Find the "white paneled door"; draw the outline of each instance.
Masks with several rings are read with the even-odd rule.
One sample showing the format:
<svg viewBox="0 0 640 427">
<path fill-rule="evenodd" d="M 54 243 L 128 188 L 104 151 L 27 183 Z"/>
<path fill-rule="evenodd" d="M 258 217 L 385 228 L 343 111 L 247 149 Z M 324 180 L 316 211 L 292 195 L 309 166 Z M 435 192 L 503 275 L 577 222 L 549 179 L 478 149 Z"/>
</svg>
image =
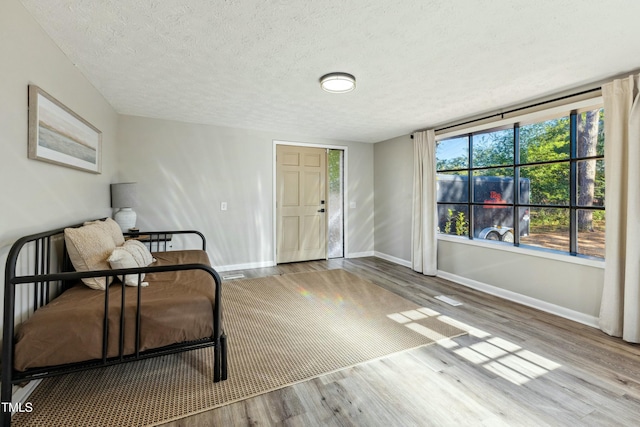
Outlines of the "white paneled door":
<svg viewBox="0 0 640 427">
<path fill-rule="evenodd" d="M 326 219 L 327 157 L 327 149 L 294 146 L 278 145 L 276 149 L 276 202 L 277 262 L 282 263 L 321 259 L 327 259 L 326 236 L 327 223 Z"/>
</svg>

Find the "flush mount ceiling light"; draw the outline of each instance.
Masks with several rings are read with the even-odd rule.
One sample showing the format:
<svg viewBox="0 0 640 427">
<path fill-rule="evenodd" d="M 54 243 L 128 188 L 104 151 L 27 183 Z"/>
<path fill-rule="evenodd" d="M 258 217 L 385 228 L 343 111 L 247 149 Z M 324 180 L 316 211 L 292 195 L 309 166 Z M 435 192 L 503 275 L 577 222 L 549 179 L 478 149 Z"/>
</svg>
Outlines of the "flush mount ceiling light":
<svg viewBox="0 0 640 427">
<path fill-rule="evenodd" d="M 352 91 L 355 87 L 355 77 L 351 74 L 339 72 L 335 72 L 324 75 L 320 78 L 320 82 L 322 89 L 328 92 L 335 93 L 343 93 Z"/>
</svg>

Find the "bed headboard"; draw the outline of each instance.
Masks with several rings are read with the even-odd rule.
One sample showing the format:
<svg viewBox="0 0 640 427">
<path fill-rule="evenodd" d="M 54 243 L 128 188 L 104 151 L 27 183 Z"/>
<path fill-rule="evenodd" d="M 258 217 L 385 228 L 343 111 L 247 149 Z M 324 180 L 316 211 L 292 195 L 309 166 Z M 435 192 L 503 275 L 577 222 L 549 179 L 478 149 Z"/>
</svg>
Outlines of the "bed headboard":
<svg viewBox="0 0 640 427">
<path fill-rule="evenodd" d="M 16 301 L 14 320 L 19 323 L 27 318 L 36 310 L 47 303 L 64 290 L 69 284 L 58 282 L 36 282 L 17 285 L 13 285 L 13 278 L 62 272 L 73 271 L 66 249 L 64 241 L 64 229 L 69 227 L 65 227 L 23 237 L 14 243 L 9 252 L 7 258 L 5 272 L 5 313 L 7 313 L 7 304 Z M 83 224 L 77 224 L 70 227 L 78 227 Z"/>
</svg>

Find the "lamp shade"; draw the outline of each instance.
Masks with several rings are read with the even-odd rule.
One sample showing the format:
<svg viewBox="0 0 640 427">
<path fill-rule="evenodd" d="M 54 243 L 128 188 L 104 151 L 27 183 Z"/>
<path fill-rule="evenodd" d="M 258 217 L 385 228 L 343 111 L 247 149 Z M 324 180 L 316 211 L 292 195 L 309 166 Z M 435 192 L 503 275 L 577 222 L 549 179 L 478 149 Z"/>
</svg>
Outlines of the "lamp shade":
<svg viewBox="0 0 640 427">
<path fill-rule="evenodd" d="M 111 208 L 129 208 L 137 206 L 138 198 L 137 183 L 133 182 L 134 183 L 123 183 L 111 184 Z"/>
</svg>

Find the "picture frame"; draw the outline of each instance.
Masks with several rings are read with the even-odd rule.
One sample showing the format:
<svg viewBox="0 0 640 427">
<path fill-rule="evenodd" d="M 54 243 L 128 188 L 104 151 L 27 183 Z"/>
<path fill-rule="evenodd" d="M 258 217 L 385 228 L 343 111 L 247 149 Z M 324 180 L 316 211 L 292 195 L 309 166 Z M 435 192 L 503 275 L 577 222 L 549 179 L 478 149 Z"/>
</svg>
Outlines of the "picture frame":
<svg viewBox="0 0 640 427">
<path fill-rule="evenodd" d="M 102 132 L 36 85 L 29 85 L 28 144 L 28 158 L 47 162 L 93 173 L 100 174 L 102 166 Z"/>
</svg>

